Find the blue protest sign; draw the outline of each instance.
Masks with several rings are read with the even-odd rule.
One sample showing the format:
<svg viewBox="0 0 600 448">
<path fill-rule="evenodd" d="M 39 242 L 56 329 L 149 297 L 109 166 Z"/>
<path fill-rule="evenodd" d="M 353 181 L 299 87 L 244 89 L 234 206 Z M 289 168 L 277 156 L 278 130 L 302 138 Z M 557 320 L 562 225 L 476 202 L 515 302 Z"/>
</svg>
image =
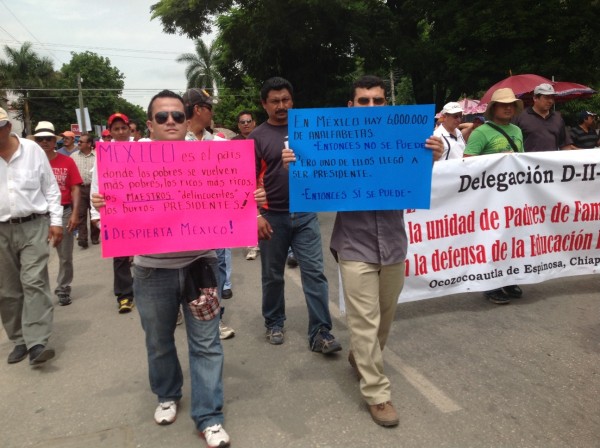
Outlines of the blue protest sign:
<svg viewBox="0 0 600 448">
<path fill-rule="evenodd" d="M 433 133 L 434 105 L 362 107 L 308 109 L 291 109 L 288 116 L 289 146 L 294 150 L 297 161 L 290 165 L 290 212 L 382 210 L 417 208 L 429 208 L 430 198 L 432 163 L 432 151 L 425 148 L 425 140 Z"/>
</svg>

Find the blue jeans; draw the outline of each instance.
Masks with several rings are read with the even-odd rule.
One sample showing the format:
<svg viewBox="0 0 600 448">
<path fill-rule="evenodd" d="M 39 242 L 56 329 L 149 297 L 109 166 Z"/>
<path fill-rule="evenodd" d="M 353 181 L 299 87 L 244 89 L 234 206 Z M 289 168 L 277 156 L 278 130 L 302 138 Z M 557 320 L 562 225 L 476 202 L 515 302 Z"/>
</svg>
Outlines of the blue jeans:
<svg viewBox="0 0 600 448">
<path fill-rule="evenodd" d="M 262 276 L 262 311 L 266 327 L 271 328 L 275 326 L 283 327 L 285 319 L 284 273 L 289 246 L 293 250 L 299 264 L 301 279 L 309 316 L 308 335 L 310 342 L 321 327 L 331 331 L 332 325 L 328 302 L 328 284 L 324 272 L 323 257 L 319 224 L 316 213 L 282 213 L 263 211 L 263 215 L 273 229 L 271 240 L 260 240 Z"/>
<path fill-rule="evenodd" d="M 183 375 L 176 348 L 174 334 L 179 307 L 182 302 L 182 296 L 187 268 L 177 269 L 161 269 L 140 267 L 136 265 L 134 269 L 134 290 L 137 306 L 145 336 L 151 389 L 157 396 L 159 402 L 180 400 L 182 396 Z M 184 299 L 183 308 L 188 343 L 191 387 L 191 416 L 199 432 L 210 426 L 223 423 L 223 384 L 222 380 L 223 362 L 223 352 L 219 337 L 219 316 L 207 321 L 199 320 L 193 317 Z M 217 262 L 215 258 L 213 267 L 216 276 Z"/>
<path fill-rule="evenodd" d="M 219 298 L 223 290 L 228 289 L 232 289 L 231 279 L 232 269 L 232 256 L 231 249 L 216 249 L 217 256 L 218 260 L 219 276 Z"/>
</svg>

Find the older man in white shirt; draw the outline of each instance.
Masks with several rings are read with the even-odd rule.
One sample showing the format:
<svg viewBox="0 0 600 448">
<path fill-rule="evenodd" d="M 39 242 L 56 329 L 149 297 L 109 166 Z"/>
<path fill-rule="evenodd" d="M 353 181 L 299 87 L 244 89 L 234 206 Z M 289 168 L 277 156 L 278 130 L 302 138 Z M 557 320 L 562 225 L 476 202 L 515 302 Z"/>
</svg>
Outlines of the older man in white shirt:
<svg viewBox="0 0 600 448">
<path fill-rule="evenodd" d="M 448 102 L 443 108 L 441 112 L 444 118 L 442 124 L 436 128 L 433 135 L 442 138 L 444 145 L 444 152 L 442 156 L 439 160 L 458 159 L 462 158 L 466 144 L 465 140 L 459 128 L 463 115 L 463 110 L 459 103 L 455 102 Z"/>
<path fill-rule="evenodd" d="M 31 365 L 39 365 L 54 357 L 54 350 L 47 348 L 53 321 L 53 307 L 47 266 L 49 257 L 48 240 L 55 247 L 63 238 L 61 193 L 45 152 L 34 142 L 20 138 L 12 132 L 12 127 L 5 110 L 0 108 L 0 270 L 2 277 L 0 284 L 0 314 L 3 326 L 9 338 L 15 345 L 7 360 L 9 364 L 20 362 L 29 355 Z"/>
</svg>

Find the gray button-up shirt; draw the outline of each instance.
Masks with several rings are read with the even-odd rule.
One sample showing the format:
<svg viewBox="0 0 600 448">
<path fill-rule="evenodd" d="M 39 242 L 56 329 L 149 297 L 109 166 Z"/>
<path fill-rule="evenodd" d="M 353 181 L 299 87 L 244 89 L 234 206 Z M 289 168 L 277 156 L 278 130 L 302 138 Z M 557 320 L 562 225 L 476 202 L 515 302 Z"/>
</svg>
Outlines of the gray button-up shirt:
<svg viewBox="0 0 600 448">
<path fill-rule="evenodd" d="M 386 210 L 382 211 L 369 211 L 337 212 L 330 245 L 331 252 L 337 258 L 348 261 L 357 261 L 383 265 L 390 265 L 405 261 L 408 245 L 402 210 Z"/>
</svg>

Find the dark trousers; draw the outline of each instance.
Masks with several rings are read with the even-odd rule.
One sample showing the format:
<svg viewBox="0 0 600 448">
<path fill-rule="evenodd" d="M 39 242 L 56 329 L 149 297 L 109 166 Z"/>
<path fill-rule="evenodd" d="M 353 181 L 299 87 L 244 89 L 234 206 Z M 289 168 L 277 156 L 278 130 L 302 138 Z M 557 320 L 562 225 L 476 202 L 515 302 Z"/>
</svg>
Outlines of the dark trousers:
<svg viewBox="0 0 600 448">
<path fill-rule="evenodd" d="M 114 293 L 118 301 L 120 299 L 124 297 L 133 297 L 133 281 L 131 273 L 131 267 L 130 256 L 125 257 L 117 257 L 113 258 L 114 286 Z"/>
</svg>

